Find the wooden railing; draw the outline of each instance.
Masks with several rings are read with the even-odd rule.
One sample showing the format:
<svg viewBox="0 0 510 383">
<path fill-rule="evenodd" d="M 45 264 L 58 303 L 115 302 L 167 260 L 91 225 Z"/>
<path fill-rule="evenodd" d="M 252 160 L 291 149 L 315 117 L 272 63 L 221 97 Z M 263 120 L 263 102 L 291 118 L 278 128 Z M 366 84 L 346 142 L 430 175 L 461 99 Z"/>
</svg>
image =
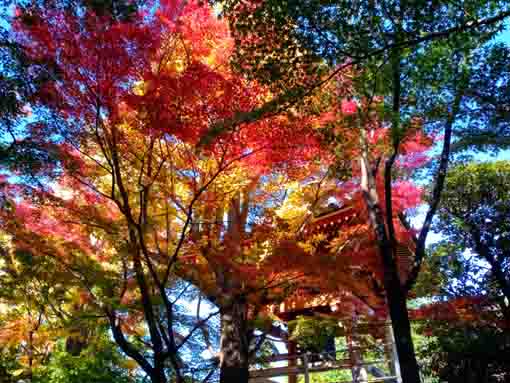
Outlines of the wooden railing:
<svg viewBox="0 0 510 383">
<path fill-rule="evenodd" d="M 304 375 L 304 383 L 311 383 L 310 374 L 314 373 L 338 370 L 352 370 L 355 368 L 364 368 L 374 378 L 361 380 L 340 382 L 334 383 L 346 383 L 350 382 L 357 383 L 386 382 L 397 383 L 399 377 L 385 374 L 385 367 L 381 368 L 376 366 L 385 366 L 389 363 L 389 359 L 378 359 L 353 363 L 352 358 L 343 356 L 337 359 L 338 354 L 343 355 L 350 350 L 343 350 L 333 353 L 313 353 L 291 354 L 280 354 L 259 359 L 250 372 L 250 383 L 267 383 L 272 382 L 271 378 L 291 376 Z M 376 350 L 373 348 L 366 348 L 359 347 L 349 352 L 357 351 L 360 352 L 365 351 Z M 267 367 L 267 364 L 274 363 L 285 362 L 286 361 L 288 365 Z"/>
</svg>

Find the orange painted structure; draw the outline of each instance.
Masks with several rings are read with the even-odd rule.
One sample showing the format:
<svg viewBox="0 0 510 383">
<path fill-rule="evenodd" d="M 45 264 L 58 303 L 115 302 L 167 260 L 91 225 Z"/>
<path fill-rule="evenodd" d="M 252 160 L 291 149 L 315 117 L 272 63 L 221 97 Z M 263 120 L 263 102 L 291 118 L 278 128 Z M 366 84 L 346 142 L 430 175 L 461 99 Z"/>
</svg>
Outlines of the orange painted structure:
<svg viewBox="0 0 510 383">
<path fill-rule="evenodd" d="M 392 337 L 389 323 L 384 290 L 382 283 L 382 267 L 376 244 L 368 227 L 366 215 L 353 207 L 345 207 L 340 209 L 333 209 L 311 219 L 301 232 L 304 239 L 316 238 L 313 264 L 317 269 L 310 271 L 309 283 L 304 285 L 280 304 L 271 306 L 270 311 L 282 321 L 289 322 L 300 316 L 324 316 L 334 318 L 341 322 L 348 345 L 348 358 L 324 363 L 324 367 L 318 366 L 306 367 L 306 362 L 297 363 L 303 355 L 299 356 L 296 342 L 288 341 L 288 366 L 270 369 L 253 375 L 259 377 L 271 377 L 280 372 L 287 374 L 289 383 L 296 383 L 298 373 L 307 376 L 308 372 L 347 369 L 352 370 L 353 382 L 367 382 L 367 368 L 378 370 L 381 374 L 382 369 L 364 361 L 357 345 L 357 336 L 370 334 L 381 341 L 386 360 L 376 362 L 390 367 L 387 375 L 372 381 L 385 381 L 398 382 L 398 364 L 391 341 Z M 412 241 L 403 241 L 397 244 L 397 263 L 402 281 L 406 280 L 412 267 L 414 247 Z M 347 235 L 335 247 L 335 240 L 344 234 Z"/>
<path fill-rule="evenodd" d="M 352 207 L 346 207 L 327 212 L 311 219 L 302 232 L 303 237 L 319 237 L 316 249 L 317 283 L 311 283 L 299 289 L 279 305 L 271 307 L 272 313 L 286 323 L 300 315 L 326 315 L 335 317 L 341 320 L 347 320 L 353 316 L 380 321 L 387 318 L 384 288 L 382 284 L 382 266 L 375 241 L 371 238 L 365 215 Z M 402 281 L 406 280 L 411 269 L 414 256 L 413 242 L 398 243 L 396 254 L 399 271 Z M 354 239 L 342 238 L 342 242 L 336 247 L 330 245 L 346 230 Z"/>
</svg>

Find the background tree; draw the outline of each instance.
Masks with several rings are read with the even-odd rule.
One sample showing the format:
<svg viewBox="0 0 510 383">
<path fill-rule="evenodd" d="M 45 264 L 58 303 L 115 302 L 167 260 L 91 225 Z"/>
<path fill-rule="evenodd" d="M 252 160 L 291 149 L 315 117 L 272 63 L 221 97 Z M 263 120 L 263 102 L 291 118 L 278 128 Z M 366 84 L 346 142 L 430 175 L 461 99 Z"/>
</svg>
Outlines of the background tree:
<svg viewBox="0 0 510 383">
<path fill-rule="evenodd" d="M 470 382 L 494 382 L 505 381 L 509 373 L 507 351 L 510 344 L 508 326 L 504 316 L 505 307 L 501 305 L 501 291 L 494 282 L 486 265 L 477 255 L 466 253 L 462 248 L 444 241 L 436 244 L 431 248 L 424 265 L 424 271 L 419 277 L 415 291 L 421 297 L 421 307 L 412 311 L 413 316 L 417 321 L 414 326 L 418 354 L 426 382 L 446 381 L 451 382 L 465 381 Z"/>
<path fill-rule="evenodd" d="M 487 289 L 493 282 L 497 287 L 498 294 L 492 298 L 498 300 L 502 311 L 508 321 L 510 294 L 510 280 L 508 276 L 510 272 L 510 223 L 509 219 L 510 199 L 510 164 L 506 161 L 458 164 L 450 170 L 446 180 L 446 189 L 439 211 L 436 230 L 444 235 L 444 240 L 457 245 L 457 251 L 451 252 L 450 256 L 458 258 L 461 263 L 465 259 L 475 254 L 480 267 L 487 266 L 486 273 L 481 273 L 480 277 L 487 281 Z"/>
<path fill-rule="evenodd" d="M 200 152 L 193 146 L 213 121 L 231 116 L 237 110 L 250 110 L 267 97 L 267 90 L 232 73 L 226 63 L 231 43 L 226 25 L 214 17 L 211 10 L 196 3 L 161 2 L 155 15 L 138 14 L 128 22 L 86 11 L 75 14 L 49 8 L 25 9 L 14 24 L 17 39 L 30 57 L 52 59 L 61 72 L 37 99 L 60 116 L 61 126 L 28 124 L 32 136 L 57 138 L 54 143 L 58 154 L 58 180 L 40 187 L 10 179 L 4 183 L 4 205 L 2 223 L 17 247 L 30 252 L 31 256 L 54 259 L 80 288 L 80 294 L 95 315 L 109 323 L 114 339 L 125 354 L 134 359 L 153 382 L 182 381 L 186 349 L 215 311 L 194 319 L 192 327 L 181 333 L 177 319 L 177 301 L 185 296 L 172 297 L 170 290 L 178 275 L 195 282 L 216 300 L 238 298 L 237 287 L 228 286 L 233 281 L 243 284 L 233 270 L 224 270 L 237 262 L 255 275 L 256 261 L 240 252 L 253 244 L 254 258 L 264 255 L 263 243 L 269 237 L 268 226 L 263 222 L 257 226 L 252 211 L 265 209 L 260 206 L 250 207 L 249 185 L 253 179 L 239 177 L 239 173 L 252 169 L 252 177 L 270 176 L 271 164 L 282 164 L 292 170 L 291 163 L 285 163 L 291 153 L 295 156 L 294 167 L 313 155 L 312 142 L 284 117 L 261 121 L 220 138 Z M 194 276 L 200 268 L 191 262 L 198 250 L 207 249 L 207 240 L 223 242 L 224 247 L 205 255 L 220 280 L 228 284 L 216 296 L 205 288 L 212 273 Z M 212 225 L 222 226 L 223 212 L 229 210 L 226 227 L 203 238 Z M 223 328 L 229 337 L 224 349 L 239 340 L 228 333 L 232 326 L 227 322 Z M 226 312 L 223 319 L 232 321 L 231 303 L 219 305 Z M 245 309 L 235 319 L 243 319 L 242 326 L 248 324 Z M 247 364 L 244 360 L 243 377 L 247 379 Z"/>
<path fill-rule="evenodd" d="M 418 333 L 425 335 L 426 341 L 422 343 L 419 353 L 424 363 L 424 372 L 432 378 L 448 381 L 470 381 L 491 382 L 504 381 L 509 373 L 506 355 L 509 344 L 508 319 L 508 299 L 505 294 L 506 278 L 508 274 L 504 243 L 507 232 L 508 166 L 506 161 L 489 162 L 458 162 L 450 170 L 446 180 L 446 188 L 433 229 L 442 235 L 442 239 L 429 247 L 424 270 L 420 276 L 415 290 L 419 295 L 427 297 L 429 304 L 415 311 L 423 322 L 416 326 Z M 483 254 L 487 254 L 489 259 L 484 258 Z"/>
<path fill-rule="evenodd" d="M 422 346 L 418 348 L 418 355 L 423 358 L 423 373 L 432 382 L 438 381 L 453 382 L 479 382 L 483 383 L 504 382 L 509 377 L 508 362 L 508 336 L 503 329 L 489 326 L 453 325 L 442 321 L 428 323 L 434 330 L 432 335 L 426 330 L 428 341 L 424 342 Z"/>
<path fill-rule="evenodd" d="M 133 383 L 142 380 L 137 376 L 135 366 L 120 353 L 117 346 L 109 337 L 106 327 L 100 329 L 96 329 L 93 339 L 90 340 L 87 346 L 81 351 L 79 355 L 74 355 L 66 351 L 66 345 L 62 340 L 58 342 L 56 346 L 52 351 L 49 361 L 35 370 L 32 381 L 40 383 L 81 382 L 85 381 L 97 383 L 107 382 L 118 383 Z"/>
<path fill-rule="evenodd" d="M 466 91 L 466 97 L 469 101 L 463 110 L 465 117 L 465 127 L 456 132 L 457 139 L 453 145 L 453 150 L 457 152 L 467 149 L 472 149 L 478 151 L 490 151 L 497 152 L 508 148 L 509 140 L 510 102 L 508 97 L 510 85 L 509 70 L 510 47 L 503 43 L 496 43 L 480 49 L 475 54 L 473 61 L 472 75 Z"/>
<path fill-rule="evenodd" d="M 418 280 L 415 291 L 421 296 L 421 307 L 413 310 L 412 315 L 417 321 L 414 326 L 418 354 L 426 382 L 446 381 L 451 382 L 463 381 L 470 382 L 494 382 L 505 381 L 509 373 L 507 351 L 510 344 L 508 326 L 504 316 L 505 307 L 502 301 L 501 292 L 494 281 L 486 264 L 475 254 L 467 252 L 460 247 L 445 241 L 432 246 L 425 262 L 423 271 Z"/>
<path fill-rule="evenodd" d="M 52 64 L 43 60 L 33 60 L 27 56 L 20 45 L 13 39 L 5 25 L 9 25 L 5 15 L 0 15 L 4 22 L 0 27 L 0 45 L 2 74 L 0 78 L 0 132 L 2 139 L 0 145 L 0 164 L 2 173 L 13 171 L 24 175 L 29 179 L 34 180 L 37 175 L 48 175 L 52 170 L 51 164 L 55 162 L 54 155 L 48 142 L 40 142 L 29 136 L 25 125 L 28 119 L 39 121 L 44 120 L 51 121 L 49 112 L 42 110 L 34 117 L 34 109 L 39 109 L 40 105 L 32 103 L 34 96 L 52 75 L 54 71 Z"/>
</svg>

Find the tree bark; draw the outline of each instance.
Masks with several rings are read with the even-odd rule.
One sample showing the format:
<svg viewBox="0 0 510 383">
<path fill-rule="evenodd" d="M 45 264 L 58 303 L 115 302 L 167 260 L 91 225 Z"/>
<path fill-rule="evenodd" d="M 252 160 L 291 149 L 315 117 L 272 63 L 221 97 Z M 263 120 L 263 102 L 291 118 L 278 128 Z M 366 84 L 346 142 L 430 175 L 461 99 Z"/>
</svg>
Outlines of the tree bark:
<svg viewBox="0 0 510 383">
<path fill-rule="evenodd" d="M 84 349 L 88 347 L 89 343 L 88 344 L 89 338 L 89 329 L 82 324 L 79 324 L 73 328 L 72 327 L 71 335 L 68 336 L 65 343 L 65 348 L 66 352 L 74 356 L 79 356 Z M 78 304 L 75 308 L 80 311 L 81 307 Z"/>
<path fill-rule="evenodd" d="M 29 332 L 28 343 L 28 367 L 27 380 L 30 382 L 34 381 L 33 380 L 33 358 L 34 354 L 33 345 L 33 337 L 34 333 L 31 329 Z"/>
<path fill-rule="evenodd" d="M 392 325 L 395 336 L 395 340 L 401 372 L 402 381 L 405 383 L 420 383 L 419 369 L 414 350 L 411 334 L 411 328 L 406 303 L 406 296 L 398 280 L 390 282 L 390 286 L 386 288 L 386 292 Z"/>
<path fill-rule="evenodd" d="M 375 221 L 378 244 L 384 267 L 384 286 L 395 339 L 396 346 L 401 370 L 402 379 L 404 383 L 419 383 L 420 381 L 418 365 L 416 359 L 411 336 L 411 328 L 406 303 L 406 294 L 398 276 L 397 267 L 393 256 L 392 245 L 386 237 L 384 222 L 380 209 L 376 205 L 371 210 L 369 207 L 369 214 L 374 216 Z"/>
<path fill-rule="evenodd" d="M 155 368 L 150 376 L 151 380 L 151 383 L 167 383 L 167 379 L 164 371 L 164 367 L 161 365 L 162 366 L 158 366 L 158 368 Z"/>
<path fill-rule="evenodd" d="M 246 302 L 240 301 L 232 301 L 230 304 L 220 310 L 221 322 L 220 364 L 220 383 L 247 383 L 249 378 L 249 337 L 247 325 L 247 306 Z"/>
<path fill-rule="evenodd" d="M 386 230 L 384 215 L 380 205 L 380 200 L 376 188 L 375 176 L 369 161 L 366 131 L 362 123 L 360 123 L 361 156 L 360 160 L 361 172 L 361 186 L 369 217 L 369 221 L 374 230 L 384 270 L 384 285 L 398 355 L 403 383 L 420 383 L 419 369 L 417 363 L 412 340 L 410 323 L 406 303 L 406 291 L 400 280 L 394 255 L 395 245 L 388 237 Z"/>
</svg>

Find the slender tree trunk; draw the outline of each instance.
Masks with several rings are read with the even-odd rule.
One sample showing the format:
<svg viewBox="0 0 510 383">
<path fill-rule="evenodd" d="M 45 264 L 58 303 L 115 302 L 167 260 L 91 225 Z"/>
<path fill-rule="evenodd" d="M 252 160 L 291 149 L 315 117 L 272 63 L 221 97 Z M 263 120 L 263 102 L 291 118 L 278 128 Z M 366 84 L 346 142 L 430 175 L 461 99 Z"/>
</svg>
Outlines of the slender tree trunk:
<svg viewBox="0 0 510 383">
<path fill-rule="evenodd" d="M 30 382 L 34 381 L 33 380 L 33 332 L 32 329 L 29 333 L 28 342 L 28 369 L 27 380 Z"/>
<path fill-rule="evenodd" d="M 247 306 L 245 302 L 239 302 L 233 301 L 228 306 L 220 309 L 221 321 L 221 334 L 220 357 L 220 383 L 247 383 L 249 376 L 249 340 L 247 328 Z"/>
<path fill-rule="evenodd" d="M 369 161 L 366 134 L 367 134 L 362 122 L 360 124 L 361 156 L 360 160 L 361 174 L 361 186 L 369 217 L 369 221 L 374 230 L 384 270 L 384 286 L 395 339 L 396 346 L 401 370 L 402 383 L 420 383 L 419 369 L 417 363 L 412 340 L 410 323 L 406 303 L 406 291 L 399 278 L 394 252 L 395 246 L 387 235 L 385 221 L 376 187 L 375 176 Z"/>
<path fill-rule="evenodd" d="M 392 324 L 401 372 L 402 380 L 405 383 L 420 383 L 419 371 L 411 335 L 411 328 L 406 303 L 406 295 L 403 291 L 399 280 L 392 281 L 388 287 L 385 286 L 387 298 Z"/>
<path fill-rule="evenodd" d="M 414 350 L 411 334 L 411 327 L 406 304 L 407 296 L 398 276 L 397 267 L 393 254 L 392 247 L 387 238 L 379 238 L 385 229 L 384 222 L 376 218 L 378 222 L 375 229 L 378 234 L 379 247 L 384 267 L 384 286 L 395 339 L 396 346 L 401 372 L 402 379 L 403 383 L 420 383 L 419 370 Z M 373 214 L 379 216 L 377 208 Z"/>
<path fill-rule="evenodd" d="M 419 369 L 416 358 L 411 333 L 411 327 L 406 304 L 407 296 L 398 276 L 397 268 L 393 254 L 392 247 L 387 238 L 378 239 L 380 252 L 383 260 L 384 270 L 384 284 L 389 312 L 391 318 L 392 324 L 403 383 L 420 383 Z M 379 222 L 376 231 L 380 232 L 385 230 L 384 223 Z"/>
</svg>

